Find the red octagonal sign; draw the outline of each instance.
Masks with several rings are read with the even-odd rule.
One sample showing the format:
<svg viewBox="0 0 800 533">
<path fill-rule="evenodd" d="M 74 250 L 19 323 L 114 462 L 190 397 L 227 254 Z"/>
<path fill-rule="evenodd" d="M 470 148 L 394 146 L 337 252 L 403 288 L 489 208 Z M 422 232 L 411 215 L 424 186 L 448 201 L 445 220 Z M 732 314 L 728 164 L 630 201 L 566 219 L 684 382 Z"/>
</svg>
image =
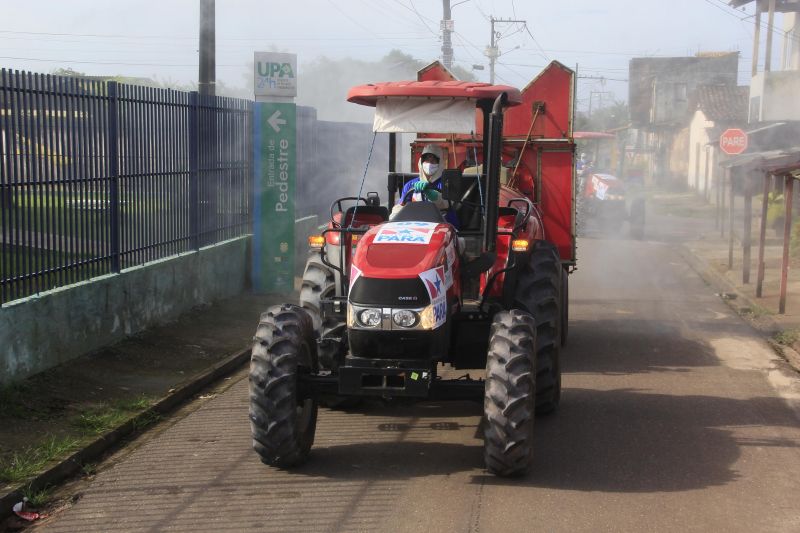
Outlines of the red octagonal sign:
<svg viewBox="0 0 800 533">
<path fill-rule="evenodd" d="M 748 143 L 748 138 L 746 133 L 742 130 L 738 128 L 730 128 L 723 133 L 720 138 L 720 147 L 722 151 L 729 155 L 735 155 L 743 153 L 747 149 Z"/>
</svg>

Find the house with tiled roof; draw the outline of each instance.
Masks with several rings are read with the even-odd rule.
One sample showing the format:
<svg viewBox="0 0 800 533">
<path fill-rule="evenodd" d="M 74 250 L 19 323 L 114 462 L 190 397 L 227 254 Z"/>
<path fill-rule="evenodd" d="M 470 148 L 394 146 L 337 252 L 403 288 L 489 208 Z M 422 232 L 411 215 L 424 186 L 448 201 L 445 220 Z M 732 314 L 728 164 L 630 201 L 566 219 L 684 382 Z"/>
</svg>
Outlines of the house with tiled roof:
<svg viewBox="0 0 800 533">
<path fill-rule="evenodd" d="M 720 172 L 718 166 L 719 158 L 725 155 L 720 153 L 717 142 L 722 132 L 731 127 L 745 128 L 748 121 L 748 109 L 749 87 L 727 85 L 708 85 L 698 86 L 689 99 L 688 111 L 690 115 L 690 122 L 688 134 L 688 160 L 687 177 L 689 187 L 705 194 L 712 189 Z"/>
</svg>

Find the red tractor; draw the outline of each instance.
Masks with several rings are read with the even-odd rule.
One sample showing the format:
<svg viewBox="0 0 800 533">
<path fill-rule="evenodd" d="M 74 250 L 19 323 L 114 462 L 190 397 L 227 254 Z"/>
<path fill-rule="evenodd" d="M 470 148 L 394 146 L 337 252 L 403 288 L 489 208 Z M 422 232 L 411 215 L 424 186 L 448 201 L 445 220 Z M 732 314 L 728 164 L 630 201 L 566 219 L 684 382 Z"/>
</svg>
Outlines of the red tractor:
<svg viewBox="0 0 800 533">
<path fill-rule="evenodd" d="M 304 273 L 299 305 L 276 305 L 263 313 L 255 336 L 250 369 L 250 417 L 254 447 L 264 463 L 286 469 L 306 460 L 313 442 L 319 402 L 349 401 L 363 397 L 484 401 L 484 453 L 487 470 L 501 476 L 522 475 L 531 463 L 534 415 L 555 412 L 561 397 L 560 349 L 567 334 L 567 276 L 575 264 L 575 183 L 572 123 L 574 72 L 555 61 L 522 91 L 508 86 L 456 81 L 438 62 L 422 70 L 417 81 L 380 83 L 353 87 L 347 96 L 350 102 L 376 107 L 375 130 L 391 133 L 387 202 L 382 205 L 377 193 L 334 201 L 330 223 L 322 235 L 308 237 L 312 249 Z M 434 143 L 445 155 L 441 194 L 459 220 L 457 227 L 446 221 L 436 204 L 397 197 L 404 184 L 418 174 L 395 172 L 396 132 L 418 133 L 411 146 L 412 162 L 418 159 L 423 147 Z M 446 379 L 451 369 L 486 368 L 483 379 Z"/>
</svg>

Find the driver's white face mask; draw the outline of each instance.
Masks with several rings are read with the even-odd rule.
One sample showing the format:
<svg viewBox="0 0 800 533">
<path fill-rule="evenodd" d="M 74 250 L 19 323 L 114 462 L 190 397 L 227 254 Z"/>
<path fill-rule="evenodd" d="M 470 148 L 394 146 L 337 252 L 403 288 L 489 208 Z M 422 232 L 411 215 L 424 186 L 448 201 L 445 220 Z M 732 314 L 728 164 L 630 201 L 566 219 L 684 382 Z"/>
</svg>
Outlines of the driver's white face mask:
<svg viewBox="0 0 800 533">
<path fill-rule="evenodd" d="M 427 162 L 423 162 L 422 167 L 423 171 L 427 176 L 431 176 L 437 172 L 439 167 L 440 166 L 436 163 Z"/>
</svg>

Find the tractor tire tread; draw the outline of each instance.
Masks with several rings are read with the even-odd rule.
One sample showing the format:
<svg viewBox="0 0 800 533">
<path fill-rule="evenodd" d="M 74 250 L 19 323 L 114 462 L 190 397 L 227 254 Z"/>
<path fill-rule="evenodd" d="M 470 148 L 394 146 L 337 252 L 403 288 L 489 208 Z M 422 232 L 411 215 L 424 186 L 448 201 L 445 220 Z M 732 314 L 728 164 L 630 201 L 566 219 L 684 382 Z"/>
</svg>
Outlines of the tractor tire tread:
<svg viewBox="0 0 800 533">
<path fill-rule="evenodd" d="M 300 464 L 306 460 L 312 444 L 316 425 L 317 407 L 315 400 L 310 401 L 310 412 L 303 427 L 298 427 L 297 407 L 298 403 L 298 390 L 297 379 L 301 364 L 311 371 L 316 371 L 316 348 L 311 317 L 300 307 L 287 304 L 273 306 L 262 315 L 253 343 L 249 376 L 250 416 L 253 447 L 265 464 L 282 468 L 288 468 Z M 303 361 L 297 360 L 305 353 L 309 359 Z M 307 353 L 302 350 L 303 342 L 307 344 Z"/>
<path fill-rule="evenodd" d="M 560 356 L 562 318 L 561 307 L 561 292 L 563 271 L 556 247 L 548 241 L 539 240 L 535 243 L 528 266 L 524 267 L 519 279 L 515 308 L 525 310 L 533 316 L 536 322 L 536 413 L 540 415 L 551 413 L 556 410 L 560 401 L 561 387 Z"/>
<path fill-rule="evenodd" d="M 533 374 L 535 366 L 535 322 L 532 316 L 521 310 L 502 311 L 496 315 L 491 329 L 486 369 L 486 391 L 484 399 L 484 457 L 487 470 L 499 476 L 518 476 L 524 474 L 530 467 L 532 455 L 535 390 L 536 384 Z"/>
</svg>

